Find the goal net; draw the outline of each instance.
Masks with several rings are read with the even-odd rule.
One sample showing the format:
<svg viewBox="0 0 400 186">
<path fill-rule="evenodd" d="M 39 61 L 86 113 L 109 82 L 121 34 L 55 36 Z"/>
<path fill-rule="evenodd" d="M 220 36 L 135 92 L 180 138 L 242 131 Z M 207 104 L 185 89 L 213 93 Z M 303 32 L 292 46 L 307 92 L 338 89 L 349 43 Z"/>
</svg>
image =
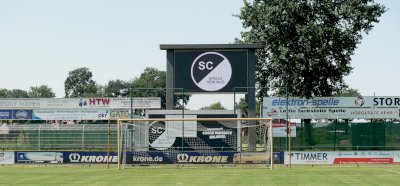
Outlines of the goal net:
<svg viewBox="0 0 400 186">
<path fill-rule="evenodd" d="M 197 118 L 194 116 L 185 116 L 185 119 L 179 118 L 127 119 L 118 120 L 118 168 L 123 168 L 129 165 L 142 164 L 184 163 L 197 164 L 203 164 L 214 163 L 218 164 L 241 163 L 262 163 L 272 166 L 273 160 L 272 135 L 272 120 L 267 118 Z M 247 131 L 253 127 L 256 129 L 256 148 L 250 148 L 247 139 Z M 252 149 L 251 153 L 248 149 Z"/>
</svg>

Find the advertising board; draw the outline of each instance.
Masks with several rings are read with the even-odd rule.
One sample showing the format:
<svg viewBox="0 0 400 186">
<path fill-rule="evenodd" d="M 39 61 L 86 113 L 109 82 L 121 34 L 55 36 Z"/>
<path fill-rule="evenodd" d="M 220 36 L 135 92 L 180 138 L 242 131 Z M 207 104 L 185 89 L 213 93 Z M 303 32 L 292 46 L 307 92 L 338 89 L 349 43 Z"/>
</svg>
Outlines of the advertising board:
<svg viewBox="0 0 400 186">
<path fill-rule="evenodd" d="M 0 164 L 14 164 L 15 162 L 15 153 L 13 152 L 0 152 Z"/>
<path fill-rule="evenodd" d="M 125 119 L 129 119 L 130 117 L 130 110 L 126 109 L 114 109 L 110 110 L 110 118 L 108 119 L 112 120 Z"/>
<path fill-rule="evenodd" d="M 175 163 L 174 155 L 168 152 L 151 151 L 141 152 L 133 151 L 130 156 L 129 153 L 126 160 L 128 164 L 170 164 Z"/>
<path fill-rule="evenodd" d="M 109 155 L 107 155 L 107 152 L 84 152 L 78 151 L 76 152 L 63 152 L 64 158 L 64 163 L 107 163 L 107 161 L 114 164 L 118 162 L 118 158 L 117 153 L 111 151 Z"/>
<path fill-rule="evenodd" d="M 273 132 L 272 136 L 275 137 L 287 137 L 287 124 L 284 122 L 281 122 L 277 123 L 273 123 L 273 128 L 272 132 Z M 296 137 L 296 123 L 291 122 L 289 125 L 289 136 L 292 137 Z"/>
<path fill-rule="evenodd" d="M 291 164 L 393 164 L 394 157 L 395 151 L 293 151 L 291 157 Z M 289 164 L 289 155 L 286 151 L 284 157 L 284 164 Z"/>
<path fill-rule="evenodd" d="M 159 97 L 133 97 L 132 100 L 132 108 L 139 109 L 160 109 L 161 107 L 161 98 Z M 131 99 L 129 98 L 113 98 L 112 100 L 111 98 L 110 107 L 108 108 L 115 109 L 130 109 L 131 105 Z"/>
<path fill-rule="evenodd" d="M 63 153 L 59 152 L 15 152 L 16 160 L 17 163 L 63 163 Z"/>
<path fill-rule="evenodd" d="M 184 163 L 197 164 L 223 164 L 232 163 L 235 152 L 210 152 L 206 153 L 194 152 L 181 152 L 177 154 L 176 155 L 176 163 L 181 163 L 186 164 Z"/>
<path fill-rule="evenodd" d="M 18 109 L 20 110 L 0 110 L 0 119 L 7 120 L 31 120 L 33 116 L 32 111 L 33 110 L 24 110 Z"/>
<path fill-rule="evenodd" d="M 315 97 L 311 99 L 302 98 L 298 97 L 289 97 L 287 102 L 285 97 L 264 97 L 263 102 L 263 107 L 270 108 L 277 108 L 282 107 L 282 108 L 286 107 L 286 101 L 289 108 L 297 107 L 306 107 L 319 108 L 323 107 L 327 108 L 342 107 L 342 108 L 349 107 L 363 108 L 380 107 L 400 107 L 400 97 L 388 96 L 356 96 L 354 97 Z"/>
<path fill-rule="evenodd" d="M 196 149 L 196 145 L 201 144 L 208 145 L 206 146 L 216 151 L 223 149 L 226 151 L 233 151 L 237 149 L 238 145 L 238 126 L 236 121 L 227 123 L 222 121 L 186 121 L 182 122 L 177 120 L 178 121 L 154 122 L 148 127 L 149 143 L 152 150 L 164 150 L 168 148 L 180 148 L 184 142 L 182 142 L 182 136 L 187 139 L 183 141 L 190 140 L 195 137 L 199 140 L 195 143 L 189 143 L 187 148 Z M 187 110 L 185 113 L 185 119 L 194 118 L 229 118 L 236 117 L 232 111 L 226 110 L 221 111 L 209 110 L 203 110 L 199 111 L 195 110 Z M 149 110 L 148 117 L 152 119 L 159 118 L 182 118 L 182 112 L 178 110 Z"/>
<path fill-rule="evenodd" d="M 288 111 L 288 115 L 290 119 L 395 119 L 399 118 L 399 108 L 289 108 Z M 280 119 L 286 119 L 286 108 L 264 108 L 263 113 L 263 117 L 267 118 Z"/>
<path fill-rule="evenodd" d="M 48 109 L 50 110 L 34 110 L 33 113 L 33 119 L 36 120 L 107 120 L 110 118 L 110 114 L 108 109 L 92 109 L 72 110 L 73 109 L 68 110 L 64 109 L 65 110 L 56 109 L 58 110 L 52 110 Z"/>
<path fill-rule="evenodd" d="M 125 159 L 127 164 L 163 164 L 180 163 L 203 164 L 219 163 L 218 164 L 232 163 L 235 152 L 211 152 L 205 153 L 197 152 L 157 151 L 131 151 L 133 152 L 122 153 L 121 158 Z M 110 152 L 109 156 L 107 156 L 107 152 L 87 152 L 78 151 L 74 152 L 63 152 L 64 159 L 63 162 L 66 163 L 96 163 L 96 164 L 106 163 L 108 162 L 114 164 L 118 162 L 118 155 L 114 152 Z"/>
<path fill-rule="evenodd" d="M 13 119 L 18 120 L 31 120 L 33 117 L 32 110 L 13 110 Z"/>
<path fill-rule="evenodd" d="M 393 163 L 396 164 L 400 164 L 400 151 L 393 151 Z"/>
<path fill-rule="evenodd" d="M 13 117 L 12 110 L 0 110 L 0 119 L 6 119 L 4 120 L 11 119 L 13 118 L 12 115 Z"/>
<path fill-rule="evenodd" d="M 248 50 L 240 50 L 230 51 L 224 50 L 216 51 L 218 50 L 208 51 L 201 50 L 191 51 L 192 50 L 184 51 L 178 51 L 174 51 L 174 78 L 175 88 L 180 88 L 185 89 L 185 92 L 233 92 L 236 87 L 248 87 L 247 83 L 248 57 Z"/>
<path fill-rule="evenodd" d="M 237 163 L 254 164 L 266 164 L 269 160 L 269 154 L 268 154 L 264 152 L 244 152 L 240 153 L 237 153 L 235 154 L 233 159 L 233 163 Z M 273 160 L 274 164 L 283 164 L 284 158 L 284 153 L 282 152 L 273 152 Z"/>
<path fill-rule="evenodd" d="M 0 99 L 0 109 L 86 109 L 129 109 L 131 106 L 131 98 L 126 97 L 124 98 L 14 98 L 6 99 L 4 98 Z M 132 108 L 151 109 L 157 109 L 161 108 L 161 97 L 132 97 Z"/>
</svg>

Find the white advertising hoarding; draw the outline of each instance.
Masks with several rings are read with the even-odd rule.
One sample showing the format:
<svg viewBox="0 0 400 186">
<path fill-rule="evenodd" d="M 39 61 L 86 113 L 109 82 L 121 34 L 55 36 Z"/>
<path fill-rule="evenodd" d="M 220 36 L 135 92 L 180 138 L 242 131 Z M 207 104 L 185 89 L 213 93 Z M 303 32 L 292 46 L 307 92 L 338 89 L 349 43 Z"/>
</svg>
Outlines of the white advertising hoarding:
<svg viewBox="0 0 400 186">
<path fill-rule="evenodd" d="M 126 119 L 130 119 L 131 116 L 130 111 L 129 109 L 112 109 L 114 110 L 110 110 L 110 120 Z"/>
<path fill-rule="evenodd" d="M 396 164 L 400 164 L 400 151 L 393 151 L 394 156 L 393 159 L 393 163 Z"/>
<path fill-rule="evenodd" d="M 287 137 L 287 124 L 283 122 L 279 123 L 273 123 L 273 137 Z M 289 134 L 290 137 L 296 137 L 296 123 L 290 123 L 289 130 L 290 131 Z"/>
<path fill-rule="evenodd" d="M 293 151 L 291 157 L 291 164 L 393 164 L 395 155 L 399 151 Z M 289 164 L 289 153 L 285 151 L 284 156 L 284 164 Z"/>
<path fill-rule="evenodd" d="M 40 98 L 4 99 L 0 99 L 0 109 L 83 109 L 81 108 L 94 109 L 104 108 L 111 109 L 126 109 L 131 108 L 131 98 L 125 98 Z M 132 97 L 132 108 L 145 109 L 157 109 L 161 108 L 161 97 Z"/>
<path fill-rule="evenodd" d="M 133 97 L 132 100 L 132 108 L 139 109 L 160 109 L 161 107 L 161 98 L 159 97 Z M 123 108 L 127 109 L 131 107 L 130 100 L 130 98 L 115 98 L 110 107 L 111 108 L 115 109 L 118 108 Z"/>
<path fill-rule="evenodd" d="M 61 152 L 16 152 L 17 156 L 16 158 L 18 163 L 63 163 L 63 153 Z"/>
<path fill-rule="evenodd" d="M 395 119 L 399 118 L 399 108 L 288 108 L 288 117 L 291 119 Z M 263 108 L 263 117 L 267 118 L 280 119 L 286 119 L 286 108 Z"/>
<path fill-rule="evenodd" d="M 36 120 L 108 120 L 110 117 L 110 110 L 106 109 L 92 109 L 72 110 L 67 110 L 63 109 L 65 110 L 33 110 L 33 119 Z"/>
<path fill-rule="evenodd" d="M 0 164 L 14 164 L 15 162 L 15 153 L 13 152 L 0 152 Z"/>
<path fill-rule="evenodd" d="M 382 96 L 357 96 L 353 97 L 315 97 L 311 99 L 302 98 L 298 97 L 289 97 L 287 102 L 285 97 L 264 97 L 263 102 L 263 107 L 270 108 L 277 108 L 282 107 L 282 108 L 286 107 L 286 101 L 289 108 L 296 107 L 316 107 L 318 108 L 323 107 L 327 108 L 340 107 L 361 107 L 365 108 L 374 107 L 400 107 L 400 97 L 396 97 L 390 96 L 392 97 Z"/>
</svg>

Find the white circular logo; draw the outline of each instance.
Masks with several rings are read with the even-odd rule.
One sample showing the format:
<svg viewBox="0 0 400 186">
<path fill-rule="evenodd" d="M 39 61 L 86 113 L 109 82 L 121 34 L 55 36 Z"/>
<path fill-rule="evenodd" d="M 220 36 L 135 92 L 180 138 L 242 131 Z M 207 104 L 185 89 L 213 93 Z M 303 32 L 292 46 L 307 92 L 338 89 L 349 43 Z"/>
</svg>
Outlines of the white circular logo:
<svg viewBox="0 0 400 186">
<path fill-rule="evenodd" d="M 194 83 L 201 89 L 207 91 L 217 91 L 225 87 L 229 82 L 231 78 L 232 73 L 232 69 L 231 65 L 229 61 L 226 57 L 219 53 L 215 52 L 205 52 L 197 57 L 192 63 L 191 72 L 191 76 Z"/>
<path fill-rule="evenodd" d="M 354 102 L 356 106 L 361 107 L 363 106 L 365 102 L 364 101 L 363 97 L 360 95 L 358 96 L 357 96 Z"/>
</svg>

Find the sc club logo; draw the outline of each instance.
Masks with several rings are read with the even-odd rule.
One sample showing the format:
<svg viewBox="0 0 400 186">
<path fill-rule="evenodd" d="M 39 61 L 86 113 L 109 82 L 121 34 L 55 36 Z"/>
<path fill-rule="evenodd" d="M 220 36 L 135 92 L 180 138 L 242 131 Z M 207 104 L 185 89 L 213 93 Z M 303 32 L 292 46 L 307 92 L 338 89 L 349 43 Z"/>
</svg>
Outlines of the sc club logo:
<svg viewBox="0 0 400 186">
<path fill-rule="evenodd" d="M 193 62 L 191 68 L 191 76 L 194 83 L 201 89 L 205 91 L 217 91 L 225 87 L 229 82 L 231 78 L 232 74 L 232 68 L 230 63 L 228 59 L 223 55 L 217 52 L 205 52 L 197 57 Z"/>
<path fill-rule="evenodd" d="M 357 96 L 354 102 L 355 104 L 355 106 L 362 107 L 364 104 L 365 103 L 363 98 L 360 94 L 359 96 Z"/>
</svg>

